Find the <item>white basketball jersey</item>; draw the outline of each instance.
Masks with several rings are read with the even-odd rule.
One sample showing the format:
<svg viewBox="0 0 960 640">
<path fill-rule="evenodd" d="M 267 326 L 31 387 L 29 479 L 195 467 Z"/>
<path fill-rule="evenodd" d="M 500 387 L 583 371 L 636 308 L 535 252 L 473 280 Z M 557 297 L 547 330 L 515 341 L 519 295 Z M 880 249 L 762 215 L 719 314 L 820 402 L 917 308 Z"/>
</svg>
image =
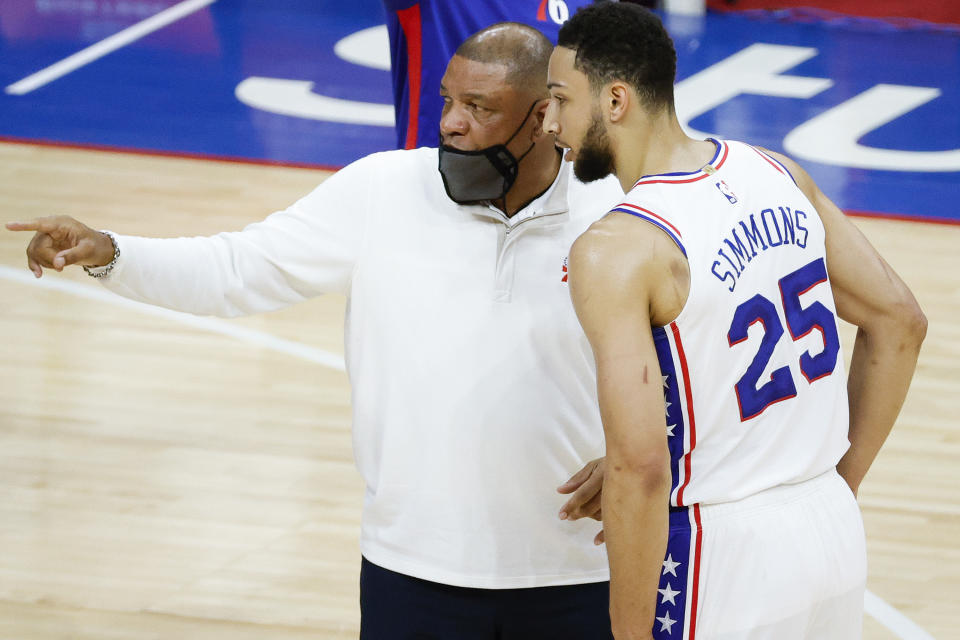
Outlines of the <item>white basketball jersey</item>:
<svg viewBox="0 0 960 640">
<path fill-rule="evenodd" d="M 808 480 L 834 467 L 849 445 L 846 381 L 832 292 L 827 274 L 824 228 L 818 214 L 783 165 L 753 146 L 733 141 L 714 141 L 719 149 L 710 164 L 695 172 L 642 177 L 614 210 L 645 219 L 667 233 L 686 255 L 690 270 L 690 294 L 680 315 L 669 326 L 653 328 L 663 381 L 672 477 L 671 505 L 676 506 L 734 501 L 775 486 Z"/>
</svg>

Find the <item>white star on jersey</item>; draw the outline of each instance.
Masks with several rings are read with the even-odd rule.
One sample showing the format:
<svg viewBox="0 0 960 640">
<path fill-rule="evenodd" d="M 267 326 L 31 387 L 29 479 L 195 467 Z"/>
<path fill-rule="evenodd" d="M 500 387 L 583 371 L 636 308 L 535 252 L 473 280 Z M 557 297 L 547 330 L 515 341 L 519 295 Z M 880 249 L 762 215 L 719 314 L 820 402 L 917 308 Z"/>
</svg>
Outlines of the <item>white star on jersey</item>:
<svg viewBox="0 0 960 640">
<path fill-rule="evenodd" d="M 667 425 L 667 433 L 668 437 L 674 436 L 674 428 L 677 426 L 675 425 Z M 666 414 L 669 418 L 669 408 L 672 404 L 666 400 L 666 392 L 665 394 L 665 404 Z M 663 384 L 664 388 L 668 388 L 668 375 L 662 375 Z"/>
<path fill-rule="evenodd" d="M 660 631 L 667 631 L 668 635 L 672 633 L 672 625 L 676 623 L 676 620 L 671 619 L 668 612 L 662 617 L 658 617 L 655 619 L 661 623 L 661 627 Z"/>
<path fill-rule="evenodd" d="M 669 554 L 666 560 L 662 563 L 664 568 L 662 574 L 662 575 L 666 575 L 668 573 L 672 574 L 674 577 L 678 577 L 675 569 L 683 563 L 672 561 L 672 554 Z"/>
<path fill-rule="evenodd" d="M 658 589 L 658 591 L 662 596 L 661 604 L 665 604 L 668 602 L 676 606 L 675 597 L 681 593 L 681 591 L 675 590 L 672 589 L 672 585 L 668 581 L 665 589 Z"/>
</svg>

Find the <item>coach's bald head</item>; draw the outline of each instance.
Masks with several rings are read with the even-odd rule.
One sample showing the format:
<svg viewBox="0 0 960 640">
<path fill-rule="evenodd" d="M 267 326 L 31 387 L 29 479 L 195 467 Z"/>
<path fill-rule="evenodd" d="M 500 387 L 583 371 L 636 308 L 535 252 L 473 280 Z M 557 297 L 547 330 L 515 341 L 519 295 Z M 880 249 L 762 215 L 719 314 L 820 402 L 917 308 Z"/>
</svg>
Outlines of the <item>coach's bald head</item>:
<svg viewBox="0 0 960 640">
<path fill-rule="evenodd" d="M 476 62 L 506 66 L 507 70 L 505 80 L 516 89 L 546 95 L 547 70 L 553 46 L 549 39 L 536 29 L 525 24 L 513 22 L 502 22 L 480 30 L 472 35 L 459 46 L 454 55 Z"/>
</svg>

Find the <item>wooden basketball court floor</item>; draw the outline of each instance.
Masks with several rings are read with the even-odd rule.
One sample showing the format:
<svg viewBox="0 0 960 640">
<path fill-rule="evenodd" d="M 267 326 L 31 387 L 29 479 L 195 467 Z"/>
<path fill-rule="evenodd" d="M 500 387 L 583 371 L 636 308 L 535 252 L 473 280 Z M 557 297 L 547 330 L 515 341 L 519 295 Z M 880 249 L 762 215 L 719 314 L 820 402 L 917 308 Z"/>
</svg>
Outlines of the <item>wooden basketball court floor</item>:
<svg viewBox="0 0 960 640">
<path fill-rule="evenodd" d="M 358 630 L 358 539 L 362 483 L 352 464 L 348 382 L 336 358 L 342 351 L 342 297 L 322 298 L 276 313 L 230 321 L 205 320 L 189 325 L 182 316 L 152 312 L 113 297 L 78 270 L 46 274 L 39 282 L 26 270 L 23 252 L 29 237 L 0 229 L 0 639 L 247 639 L 356 638 Z M 870 569 L 865 638 L 956 639 L 960 593 L 960 429 L 960 227 L 858 218 L 856 222 L 915 291 L 931 322 L 916 377 L 900 420 L 862 488 L 860 498 L 867 529 Z M 319 171 L 0 143 L 0 218 L 12 220 L 62 213 L 117 232 L 161 236 L 194 235 L 241 228 L 305 194 L 327 175 Z M 854 333 L 845 326 L 847 357 Z"/>
</svg>

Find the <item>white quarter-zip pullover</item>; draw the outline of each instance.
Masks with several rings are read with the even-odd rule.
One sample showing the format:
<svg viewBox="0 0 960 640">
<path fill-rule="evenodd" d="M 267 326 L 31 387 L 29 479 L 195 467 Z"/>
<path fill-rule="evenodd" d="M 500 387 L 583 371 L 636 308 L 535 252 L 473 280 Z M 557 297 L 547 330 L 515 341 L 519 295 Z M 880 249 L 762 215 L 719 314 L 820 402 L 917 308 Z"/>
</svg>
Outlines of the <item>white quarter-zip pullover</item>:
<svg viewBox="0 0 960 640">
<path fill-rule="evenodd" d="M 445 584 L 489 588 L 513 588 L 593 582 L 608 579 L 605 551 L 591 543 L 598 526 L 594 521 L 565 522 L 556 515 L 564 499 L 555 488 L 588 461 L 603 454 L 603 435 L 597 403 L 593 357 L 568 298 L 565 263 L 570 245 L 586 227 L 623 197 L 618 183 L 611 178 L 587 186 L 577 181 L 565 162 L 551 188 L 510 219 L 489 205 L 456 205 L 445 194 L 437 168 L 436 148 L 373 154 L 341 170 L 290 207 L 240 231 L 203 238 L 151 239 L 118 235 L 121 257 L 103 284 L 125 297 L 196 314 L 231 316 L 273 310 L 323 293 L 338 292 L 348 296 L 345 330 L 346 363 L 352 386 L 354 454 L 366 486 L 360 551 L 371 562 L 397 572 Z"/>
</svg>

